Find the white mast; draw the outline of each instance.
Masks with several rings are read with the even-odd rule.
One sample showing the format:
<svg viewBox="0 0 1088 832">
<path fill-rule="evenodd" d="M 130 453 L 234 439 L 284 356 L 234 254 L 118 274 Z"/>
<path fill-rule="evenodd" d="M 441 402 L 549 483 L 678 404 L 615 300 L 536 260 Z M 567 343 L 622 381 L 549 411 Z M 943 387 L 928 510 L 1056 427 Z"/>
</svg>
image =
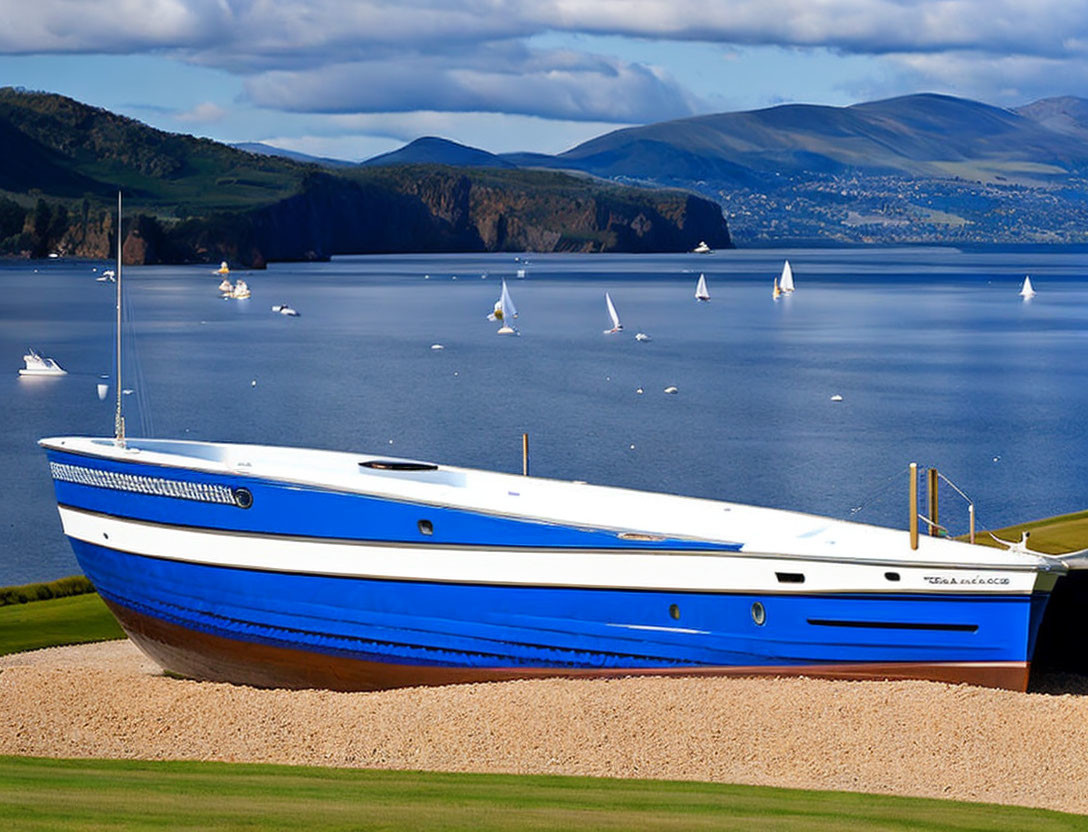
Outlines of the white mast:
<svg viewBox="0 0 1088 832">
<path fill-rule="evenodd" d="M 116 396 L 115 425 L 115 444 L 124 448 L 125 442 L 124 418 L 122 414 L 121 352 L 122 327 L 122 232 L 121 228 L 122 208 L 122 195 L 118 190 L 117 236 L 116 303 L 116 353 L 115 374 Z"/>
</svg>

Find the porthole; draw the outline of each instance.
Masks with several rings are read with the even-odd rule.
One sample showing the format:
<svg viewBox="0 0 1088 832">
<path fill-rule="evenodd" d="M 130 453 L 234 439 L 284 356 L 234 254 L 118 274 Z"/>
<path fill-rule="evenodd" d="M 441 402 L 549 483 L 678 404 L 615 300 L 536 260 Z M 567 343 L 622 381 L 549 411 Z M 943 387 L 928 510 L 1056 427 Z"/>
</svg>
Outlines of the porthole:
<svg viewBox="0 0 1088 832">
<path fill-rule="evenodd" d="M 884 577 L 889 581 L 896 582 L 900 581 L 900 574 L 897 572 L 893 572 L 889 571 L 884 573 Z"/>
<path fill-rule="evenodd" d="M 237 488 L 231 491 L 236 505 L 243 509 L 247 509 L 251 507 L 253 503 L 253 497 L 251 492 L 246 488 Z"/>
<path fill-rule="evenodd" d="M 671 604 L 669 607 L 669 614 L 671 618 L 675 620 L 679 620 L 680 616 L 680 610 L 677 604 Z"/>
<path fill-rule="evenodd" d="M 433 535 L 433 524 L 430 520 L 424 519 L 418 520 L 417 526 L 420 533 L 427 536 Z"/>
<path fill-rule="evenodd" d="M 757 626 L 761 626 L 765 623 L 766 617 L 765 609 L 761 602 L 756 602 L 752 603 L 751 611 L 751 615 L 754 622 Z"/>
</svg>

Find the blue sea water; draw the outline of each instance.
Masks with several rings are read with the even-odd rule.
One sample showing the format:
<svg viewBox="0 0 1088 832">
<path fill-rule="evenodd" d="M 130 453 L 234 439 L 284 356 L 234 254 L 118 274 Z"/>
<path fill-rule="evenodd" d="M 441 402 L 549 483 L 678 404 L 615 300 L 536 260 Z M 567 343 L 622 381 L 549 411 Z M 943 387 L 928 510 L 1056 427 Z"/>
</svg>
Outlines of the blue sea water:
<svg viewBox="0 0 1088 832">
<path fill-rule="evenodd" d="M 532 474 L 741 501 L 905 528 L 908 462 L 936 466 L 976 501 L 980 527 L 1001 525 L 1088 507 L 1084 418 L 1088 405 L 1088 256 L 1045 249 L 1012 252 L 905 249 L 724 251 L 709 255 L 532 255 L 527 266 L 508 255 L 350 256 L 319 264 L 282 264 L 244 275 L 254 294 L 248 302 L 221 301 L 208 266 L 127 268 L 124 273 L 131 316 L 126 332 L 125 400 L 130 434 L 292 445 L 386 453 L 477 467 L 520 472 L 522 431 L 530 433 Z M 112 434 L 113 404 L 96 396 L 100 375 L 112 373 L 114 286 L 93 280 L 103 263 L 60 261 L 0 264 L 0 586 L 73 574 L 79 570 L 60 529 L 47 464 L 35 441 L 44 435 Z M 504 276 L 518 309 L 521 338 L 500 337 L 486 318 Z M 53 380 L 17 377 L 27 345 L 58 360 L 70 374 Z M 770 287 L 786 256 L 794 267 L 798 292 L 774 303 Z M 944 489 L 941 518 L 956 533 L 967 528 L 963 501 Z M 604 293 L 610 292 L 626 328 L 608 337 Z M 699 272 L 706 273 L 713 300 L 701 305 L 692 297 Z M 1039 295 L 1028 303 L 1017 297 L 1023 275 L 1030 273 Z M 302 314 L 290 319 L 271 312 L 270 305 L 287 301 Z M 639 330 L 654 340 L 635 342 Z"/>
</svg>

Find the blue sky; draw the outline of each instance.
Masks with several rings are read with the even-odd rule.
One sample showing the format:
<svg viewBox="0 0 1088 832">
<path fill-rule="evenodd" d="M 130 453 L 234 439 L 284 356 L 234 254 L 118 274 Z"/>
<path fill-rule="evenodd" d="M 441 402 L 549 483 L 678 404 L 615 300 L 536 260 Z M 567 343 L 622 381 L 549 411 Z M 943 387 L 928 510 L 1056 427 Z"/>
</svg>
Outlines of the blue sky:
<svg viewBox="0 0 1088 832">
<path fill-rule="evenodd" d="M 1010 107 L 1054 95 L 1088 95 L 1088 0 L 717 0 L 145 0 L 1 0 L 0 5 L 0 82 L 61 93 L 142 120 L 158 128 L 230 141 L 262 141 L 308 153 L 357 160 L 387 151 L 421 135 L 439 135 L 497 152 L 524 150 L 554 153 L 617 127 L 699 114 L 799 102 L 839 105 L 919 91 L 947 92 Z"/>
</svg>

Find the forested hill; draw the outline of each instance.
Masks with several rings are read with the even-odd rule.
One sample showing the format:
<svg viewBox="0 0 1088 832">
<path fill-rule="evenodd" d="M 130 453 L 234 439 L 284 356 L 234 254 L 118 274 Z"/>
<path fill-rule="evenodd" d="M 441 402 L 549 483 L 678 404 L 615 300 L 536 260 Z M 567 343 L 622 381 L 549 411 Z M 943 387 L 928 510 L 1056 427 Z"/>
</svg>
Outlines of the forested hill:
<svg viewBox="0 0 1088 832">
<path fill-rule="evenodd" d="M 137 121 L 57 95 L 0 88 L 0 254 L 42 256 L 50 252 L 89 257 L 108 257 L 114 232 L 113 207 L 119 187 L 126 199 L 125 257 L 128 262 L 230 262 L 259 266 L 271 260 L 321 259 L 346 253 L 469 251 L 684 251 L 704 240 L 716 248 L 730 246 L 729 233 L 718 204 L 686 192 L 628 187 L 558 172 L 408 164 L 328 168 L 244 151 L 213 141 L 159 131 Z"/>
</svg>

